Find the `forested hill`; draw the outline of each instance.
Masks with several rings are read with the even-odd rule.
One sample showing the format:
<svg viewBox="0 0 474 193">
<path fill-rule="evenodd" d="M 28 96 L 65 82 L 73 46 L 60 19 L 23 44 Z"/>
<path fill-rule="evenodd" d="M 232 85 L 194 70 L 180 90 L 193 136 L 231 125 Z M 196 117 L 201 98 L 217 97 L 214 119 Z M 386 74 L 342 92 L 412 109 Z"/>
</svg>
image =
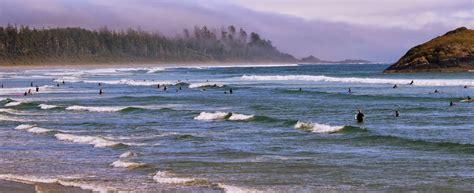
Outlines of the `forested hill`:
<svg viewBox="0 0 474 193">
<path fill-rule="evenodd" d="M 195 27 L 192 31 L 185 29 L 180 37 L 169 38 L 157 33 L 152 33 L 131 29 L 124 31 L 116 31 L 105 28 L 94 30 L 79 28 L 33 29 L 24 26 L 20 27 L 10 25 L 0 28 L 0 64 L 9 64 L 13 65 L 24 64 L 65 64 L 76 63 L 80 64 L 91 63 L 142 63 L 165 62 L 293 62 L 297 61 L 293 56 L 280 52 L 272 45 L 271 41 L 263 39 L 256 33 L 249 33 L 242 29 L 237 29 L 233 26 L 220 30 L 210 29 L 206 27 Z"/>
</svg>

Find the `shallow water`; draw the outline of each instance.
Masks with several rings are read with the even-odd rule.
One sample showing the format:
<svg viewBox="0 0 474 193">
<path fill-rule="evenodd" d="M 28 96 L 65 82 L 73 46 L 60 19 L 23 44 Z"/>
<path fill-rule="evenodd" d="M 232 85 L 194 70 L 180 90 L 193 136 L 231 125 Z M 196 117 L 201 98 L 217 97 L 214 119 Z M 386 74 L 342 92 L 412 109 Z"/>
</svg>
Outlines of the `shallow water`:
<svg viewBox="0 0 474 193">
<path fill-rule="evenodd" d="M 165 190 L 233 192 L 274 191 L 293 192 L 323 190 L 430 190 L 438 191 L 469 190 L 474 189 L 474 103 L 459 102 L 466 96 L 474 96 L 474 73 L 460 73 L 381 74 L 386 65 L 342 65 L 302 65 L 251 67 L 136 68 L 21 70 L 3 70 L 0 74 L 0 82 L 6 87 L 0 90 L 0 178 L 21 181 L 55 182 L 103 191 L 110 190 Z M 361 108 L 366 115 L 365 123 L 355 123 L 354 113 Z M 41 89 L 37 94 L 34 88 L 29 88 L 31 81 Z M 27 89 L 32 89 L 33 95 L 22 96 Z M 394 117 L 394 110 L 400 110 L 400 117 Z M 98 95 L 99 88 L 103 89 L 104 95 Z M 231 87 L 234 94 L 225 94 Z M 449 101 L 455 102 L 455 106 L 449 107 Z M 163 84 L 167 84 L 167 91 L 163 90 Z M 413 79 L 415 85 L 407 85 Z M 349 87 L 353 93 L 346 93 Z"/>
</svg>

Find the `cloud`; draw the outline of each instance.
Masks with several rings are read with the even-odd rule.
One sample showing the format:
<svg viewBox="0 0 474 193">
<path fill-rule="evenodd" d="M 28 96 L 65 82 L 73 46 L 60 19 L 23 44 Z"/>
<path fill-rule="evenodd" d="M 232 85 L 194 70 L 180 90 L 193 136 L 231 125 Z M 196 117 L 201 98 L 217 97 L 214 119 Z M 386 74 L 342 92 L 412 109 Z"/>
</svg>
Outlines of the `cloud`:
<svg viewBox="0 0 474 193">
<path fill-rule="evenodd" d="M 311 54 L 326 59 L 362 58 L 377 61 L 394 61 L 404 54 L 408 48 L 442 34 L 447 31 L 464 24 L 468 27 L 472 27 L 472 11 L 466 10 L 463 0 L 458 3 L 452 3 L 441 10 L 439 3 L 445 2 L 440 0 L 433 0 L 434 3 L 422 7 L 426 0 L 413 0 L 413 7 L 405 0 L 401 0 L 399 5 L 393 1 L 388 1 L 384 4 L 374 0 L 365 0 L 363 4 L 347 0 L 325 1 L 295 1 L 273 0 L 270 5 L 267 0 L 252 1 L 242 0 L 232 0 L 225 2 L 214 0 L 201 0 L 197 1 L 187 0 L 174 1 L 170 0 L 113 0 L 2 0 L 0 4 L 0 26 L 8 23 L 38 27 L 54 27 L 77 26 L 95 29 L 104 26 L 115 29 L 138 28 L 149 31 L 158 31 L 166 35 L 171 36 L 181 33 L 183 28 L 192 28 L 196 25 L 200 26 L 207 25 L 217 29 L 224 26 L 233 25 L 245 28 L 249 31 L 254 31 L 271 40 L 281 50 L 302 57 Z M 418 26 L 416 27 L 401 27 L 403 26 Z"/>
</svg>

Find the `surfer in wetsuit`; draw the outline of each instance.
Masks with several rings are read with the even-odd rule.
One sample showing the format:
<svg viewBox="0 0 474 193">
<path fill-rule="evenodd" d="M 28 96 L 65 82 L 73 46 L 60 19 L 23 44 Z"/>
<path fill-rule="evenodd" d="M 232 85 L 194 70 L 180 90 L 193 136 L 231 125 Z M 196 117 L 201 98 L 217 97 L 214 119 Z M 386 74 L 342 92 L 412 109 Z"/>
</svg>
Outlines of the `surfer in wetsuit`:
<svg viewBox="0 0 474 193">
<path fill-rule="evenodd" d="M 302 88 L 299 88 L 300 93 L 302 90 Z"/>
<path fill-rule="evenodd" d="M 27 96 L 29 94 L 26 92 L 25 91 L 24 96 Z"/>
<path fill-rule="evenodd" d="M 5 85 L 1 84 L 1 88 L 4 88 L 4 86 Z"/>
<path fill-rule="evenodd" d="M 348 90 L 348 93 L 351 93 L 352 92 L 350 87 Z"/>
<path fill-rule="evenodd" d="M 62 82 L 63 86 L 65 83 L 64 79 Z"/>
<path fill-rule="evenodd" d="M 160 84 L 157 84 L 157 88 L 160 88 Z"/>
<path fill-rule="evenodd" d="M 399 117 L 399 111 L 397 111 L 399 110 L 395 111 L 395 117 Z"/>
<path fill-rule="evenodd" d="M 466 99 L 468 100 L 471 100 L 471 97 L 469 96 L 468 95 Z"/>
<path fill-rule="evenodd" d="M 409 85 L 413 85 L 414 84 L 414 80 L 412 80 L 409 84 Z"/>
<path fill-rule="evenodd" d="M 439 92 L 436 88 L 434 92 L 435 93 L 439 93 Z"/>
<path fill-rule="evenodd" d="M 102 95 L 103 94 L 103 90 L 101 88 L 99 91 L 99 95 Z"/>
<path fill-rule="evenodd" d="M 365 115 L 361 112 L 363 111 L 359 110 L 356 116 L 357 122 L 361 123 L 364 121 L 364 117 Z"/>
<path fill-rule="evenodd" d="M 167 90 L 167 86 L 165 85 L 163 89 L 165 92 Z"/>
<path fill-rule="evenodd" d="M 467 85 L 465 85 L 464 88 L 467 88 Z"/>
<path fill-rule="evenodd" d="M 397 84 L 394 84 L 393 88 L 397 88 Z"/>
<path fill-rule="evenodd" d="M 231 87 L 229 90 L 230 95 L 231 94 L 233 94 L 233 91 Z"/>
<path fill-rule="evenodd" d="M 39 88 L 40 87 L 36 86 L 36 92 L 39 92 Z"/>
<path fill-rule="evenodd" d="M 450 101 L 450 105 L 448 106 L 454 106 L 454 105 L 453 101 Z"/>
<path fill-rule="evenodd" d="M 30 82 L 30 87 L 33 87 L 33 82 Z"/>
</svg>

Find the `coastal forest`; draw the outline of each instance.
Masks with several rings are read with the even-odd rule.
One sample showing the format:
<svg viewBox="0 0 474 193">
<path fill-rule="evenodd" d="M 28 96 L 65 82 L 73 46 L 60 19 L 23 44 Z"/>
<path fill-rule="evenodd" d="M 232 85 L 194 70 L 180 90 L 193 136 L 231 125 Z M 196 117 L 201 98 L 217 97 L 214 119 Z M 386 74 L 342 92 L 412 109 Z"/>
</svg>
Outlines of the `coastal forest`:
<svg viewBox="0 0 474 193">
<path fill-rule="evenodd" d="M 62 28 L 45 28 L 39 29 L 22 26 L 9 25 L 0 29 L 0 64 L 14 65 L 29 64 L 60 64 L 111 63 L 141 63 L 164 62 L 290 62 L 298 61 L 293 56 L 279 51 L 270 41 L 263 38 L 258 34 L 253 32 L 249 33 L 243 29 L 232 26 L 219 29 L 211 29 L 205 26 L 192 29 L 184 29 L 182 34 L 176 37 L 167 37 L 158 33 L 152 33 L 135 29 L 119 30 L 111 30 L 106 27 L 95 30 L 74 27 Z"/>
</svg>

